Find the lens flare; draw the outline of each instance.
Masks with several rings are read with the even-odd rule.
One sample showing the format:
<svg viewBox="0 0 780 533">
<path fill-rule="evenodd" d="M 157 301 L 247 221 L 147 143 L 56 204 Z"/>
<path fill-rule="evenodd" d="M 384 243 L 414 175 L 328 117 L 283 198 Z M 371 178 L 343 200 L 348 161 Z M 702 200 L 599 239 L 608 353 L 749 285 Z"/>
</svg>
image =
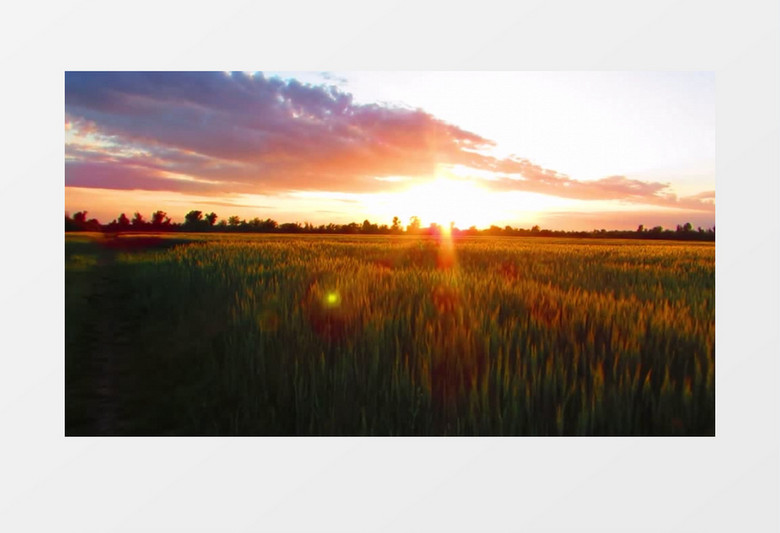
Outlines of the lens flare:
<svg viewBox="0 0 780 533">
<path fill-rule="evenodd" d="M 325 302 L 327 306 L 331 307 L 335 307 L 339 305 L 341 299 L 339 293 L 336 291 L 331 291 L 326 294 Z"/>
<path fill-rule="evenodd" d="M 456 265 L 456 259 L 453 241 L 452 230 L 454 223 L 450 223 L 449 225 L 441 226 L 439 228 L 437 258 L 437 267 L 440 269 L 449 269 Z"/>
</svg>

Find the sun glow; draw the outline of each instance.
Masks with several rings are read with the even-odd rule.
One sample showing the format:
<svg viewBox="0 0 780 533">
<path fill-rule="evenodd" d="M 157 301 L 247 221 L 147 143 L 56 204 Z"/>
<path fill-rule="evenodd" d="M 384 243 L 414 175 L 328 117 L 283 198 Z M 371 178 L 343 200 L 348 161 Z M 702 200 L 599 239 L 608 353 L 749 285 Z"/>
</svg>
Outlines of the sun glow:
<svg viewBox="0 0 780 533">
<path fill-rule="evenodd" d="M 465 228 L 472 226 L 486 227 L 502 216 L 496 209 L 496 199 L 494 195 L 471 180 L 438 176 L 437 178 L 409 188 L 404 191 L 390 194 L 376 195 L 375 204 L 368 206 L 371 211 L 385 218 L 399 216 L 405 225 L 412 216 L 419 217 L 422 226 L 426 227 L 433 223 L 449 228 L 450 223 L 454 223 L 456 227 Z"/>
</svg>

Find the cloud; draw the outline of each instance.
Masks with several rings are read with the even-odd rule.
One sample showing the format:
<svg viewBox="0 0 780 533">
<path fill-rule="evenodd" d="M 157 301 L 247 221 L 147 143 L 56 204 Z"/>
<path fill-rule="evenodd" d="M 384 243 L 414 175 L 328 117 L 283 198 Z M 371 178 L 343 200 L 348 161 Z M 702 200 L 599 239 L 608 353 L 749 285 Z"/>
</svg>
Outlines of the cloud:
<svg viewBox="0 0 780 533">
<path fill-rule="evenodd" d="M 679 199 L 672 191 L 669 183 L 636 180 L 623 176 L 611 176 L 595 180 L 576 180 L 552 170 L 543 168 L 523 159 L 508 158 L 500 161 L 496 160 L 486 167 L 500 173 L 512 173 L 512 177 L 501 175 L 495 179 L 482 181 L 491 189 L 501 191 L 515 190 L 545 194 L 566 198 L 585 200 L 617 200 L 625 202 L 708 211 L 714 211 L 714 191 L 709 191 Z"/>
<path fill-rule="evenodd" d="M 488 147 L 492 142 L 440 120 L 421 110 L 352 103 L 352 96 L 331 86 L 306 85 L 295 80 L 217 73 L 88 73 L 68 72 L 65 85 L 66 121 L 72 135 L 66 146 L 66 157 L 79 163 L 105 162 L 105 156 L 113 156 L 118 175 L 102 174 L 102 186 L 125 188 L 128 174 L 119 168 L 128 165 L 150 168 L 151 177 L 158 171 L 182 172 L 222 183 L 221 193 L 254 193 L 295 188 L 358 191 L 376 190 L 380 185 L 374 178 L 395 175 L 418 176 L 431 175 L 439 162 L 458 162 L 464 150 Z M 95 177 L 81 174 L 90 167 L 70 165 L 66 173 L 66 184 L 83 183 Z M 130 148 L 144 159 L 131 161 L 116 152 Z M 91 154 L 83 150 L 91 138 Z M 385 189 L 399 186 L 386 182 Z M 213 189 L 205 186 L 202 193 Z"/>
<path fill-rule="evenodd" d="M 494 179 L 473 178 L 493 190 L 520 190 L 587 200 L 611 200 L 714 210 L 713 196 L 703 194 L 677 199 L 667 183 L 642 181 L 616 175 L 593 181 L 580 181 L 516 157 L 500 159 L 487 155 L 494 144 L 491 140 L 439 119 L 422 110 L 380 104 L 356 104 L 351 95 L 331 85 L 314 85 L 257 74 L 253 75 L 206 72 L 67 72 L 65 78 L 66 150 L 65 186 L 177 191 L 211 195 L 238 194 L 269 194 L 292 190 L 314 190 L 356 193 L 403 189 L 415 180 L 434 176 L 439 165 L 459 166 L 490 174 Z"/>
<path fill-rule="evenodd" d="M 140 166 L 129 164 L 116 164 L 110 161 L 97 160 L 99 161 L 79 161 L 75 162 L 65 161 L 66 186 L 97 188 L 106 188 L 122 190 L 173 191 L 187 193 L 202 193 L 210 190 L 214 192 L 219 184 L 205 182 L 196 178 L 168 173 L 146 166 Z"/>
<path fill-rule="evenodd" d="M 210 200 L 208 201 L 196 201 L 191 203 L 213 206 L 220 206 L 236 208 L 237 207 L 243 208 L 260 209 L 268 209 L 270 210 L 277 209 L 277 206 L 270 205 L 252 204 L 247 204 L 228 202 Z"/>
<path fill-rule="evenodd" d="M 327 80 L 334 81 L 342 83 L 347 83 L 348 81 L 345 77 L 334 75 L 333 73 L 327 72 L 321 72 L 320 74 L 323 78 Z"/>
</svg>

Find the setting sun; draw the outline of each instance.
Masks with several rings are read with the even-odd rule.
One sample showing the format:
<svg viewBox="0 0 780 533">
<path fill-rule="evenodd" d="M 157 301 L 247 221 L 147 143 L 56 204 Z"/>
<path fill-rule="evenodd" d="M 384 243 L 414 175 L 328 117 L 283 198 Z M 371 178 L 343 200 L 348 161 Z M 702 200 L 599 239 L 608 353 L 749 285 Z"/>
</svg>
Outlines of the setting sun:
<svg viewBox="0 0 780 533">
<path fill-rule="evenodd" d="M 446 227 L 452 222 L 458 227 L 465 228 L 473 225 L 479 227 L 489 227 L 501 214 L 496 212 L 495 202 L 491 200 L 490 193 L 475 183 L 468 181 L 441 176 L 422 184 L 413 186 L 402 192 L 383 195 L 368 203 L 367 208 L 381 219 L 398 215 L 404 222 L 413 216 L 418 216 L 423 227 L 434 223 Z"/>
</svg>

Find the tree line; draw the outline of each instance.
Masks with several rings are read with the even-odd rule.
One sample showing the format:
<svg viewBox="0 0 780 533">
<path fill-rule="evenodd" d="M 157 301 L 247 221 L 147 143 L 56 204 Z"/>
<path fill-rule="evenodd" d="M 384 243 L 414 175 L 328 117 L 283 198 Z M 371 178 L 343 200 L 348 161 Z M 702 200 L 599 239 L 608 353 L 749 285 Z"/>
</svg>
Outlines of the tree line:
<svg viewBox="0 0 780 533">
<path fill-rule="evenodd" d="M 165 211 L 157 210 L 147 219 L 138 211 L 129 219 L 124 212 L 107 224 L 102 224 L 95 218 L 87 219 L 88 211 L 77 211 L 73 216 L 65 215 L 65 231 L 88 231 L 112 233 L 127 232 L 208 232 L 241 233 L 326 234 L 413 235 L 440 235 L 445 228 L 435 223 L 423 228 L 418 216 L 411 217 L 408 225 L 403 226 L 399 217 L 393 217 L 392 225 L 371 223 L 368 219 L 360 223 L 312 225 L 308 222 L 301 223 L 297 222 L 280 223 L 270 218 L 262 219 L 258 217 L 248 220 L 235 216 L 220 220 L 217 214 L 193 210 L 186 214 L 184 222 L 174 223 Z M 456 228 L 451 222 L 449 229 L 453 236 L 529 236 L 552 237 L 607 238 L 627 238 L 706 241 L 715 241 L 715 227 L 705 228 L 699 227 L 695 228 L 688 222 L 673 229 L 656 226 L 649 229 L 640 224 L 636 230 L 617 230 L 595 229 L 591 231 L 568 231 L 543 229 L 536 225 L 529 229 L 515 228 L 508 225 L 503 228 L 493 225 L 485 229 L 477 229 L 474 225 L 467 229 Z"/>
</svg>

